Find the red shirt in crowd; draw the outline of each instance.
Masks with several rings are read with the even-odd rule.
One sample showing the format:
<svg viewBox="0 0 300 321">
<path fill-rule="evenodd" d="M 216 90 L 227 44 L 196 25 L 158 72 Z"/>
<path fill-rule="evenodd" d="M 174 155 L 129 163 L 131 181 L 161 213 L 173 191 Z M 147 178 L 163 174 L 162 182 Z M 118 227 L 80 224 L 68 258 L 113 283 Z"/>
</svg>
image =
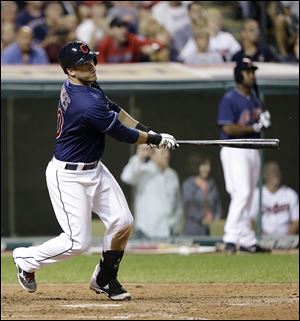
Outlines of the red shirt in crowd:
<svg viewBox="0 0 300 321">
<path fill-rule="evenodd" d="M 121 45 L 117 44 L 111 36 L 106 37 L 97 45 L 96 51 L 99 51 L 100 53 L 97 57 L 98 63 L 126 63 L 139 62 L 142 53 L 141 50 L 143 46 L 148 45 L 156 45 L 158 50 L 162 47 L 160 43 L 156 41 L 139 37 L 132 33 L 129 33 L 127 41 Z"/>
</svg>

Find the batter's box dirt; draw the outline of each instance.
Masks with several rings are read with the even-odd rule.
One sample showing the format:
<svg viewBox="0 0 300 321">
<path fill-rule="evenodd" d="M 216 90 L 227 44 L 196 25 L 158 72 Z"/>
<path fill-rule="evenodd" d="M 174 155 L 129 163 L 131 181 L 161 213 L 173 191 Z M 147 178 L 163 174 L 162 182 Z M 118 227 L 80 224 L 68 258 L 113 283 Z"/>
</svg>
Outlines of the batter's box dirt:
<svg viewBox="0 0 300 321">
<path fill-rule="evenodd" d="M 278 320 L 299 320 L 299 293 L 298 284 L 188 284 L 125 284 L 126 289 L 132 294 L 132 300 L 124 302 L 111 301 L 105 295 L 98 295 L 88 289 L 88 284 L 54 284 L 48 285 L 39 283 L 37 292 L 32 294 L 24 292 L 18 285 L 11 285 L 5 284 L 1 286 L 1 319 L 8 320 L 91 320 L 193 320 Z"/>
</svg>

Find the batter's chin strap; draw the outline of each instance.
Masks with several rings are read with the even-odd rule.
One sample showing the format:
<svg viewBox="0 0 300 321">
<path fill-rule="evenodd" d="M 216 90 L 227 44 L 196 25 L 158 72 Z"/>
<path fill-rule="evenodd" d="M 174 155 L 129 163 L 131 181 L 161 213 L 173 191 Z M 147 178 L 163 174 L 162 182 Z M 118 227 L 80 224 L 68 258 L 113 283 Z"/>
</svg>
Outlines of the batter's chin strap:
<svg viewBox="0 0 300 321">
<path fill-rule="evenodd" d="M 105 286 L 113 279 L 117 277 L 118 269 L 119 271 L 119 265 L 122 259 L 124 254 L 124 250 L 120 251 L 111 250 L 102 253 L 102 257 L 100 261 L 100 271 L 97 276 L 97 283 L 100 287 L 104 287 Z"/>
</svg>

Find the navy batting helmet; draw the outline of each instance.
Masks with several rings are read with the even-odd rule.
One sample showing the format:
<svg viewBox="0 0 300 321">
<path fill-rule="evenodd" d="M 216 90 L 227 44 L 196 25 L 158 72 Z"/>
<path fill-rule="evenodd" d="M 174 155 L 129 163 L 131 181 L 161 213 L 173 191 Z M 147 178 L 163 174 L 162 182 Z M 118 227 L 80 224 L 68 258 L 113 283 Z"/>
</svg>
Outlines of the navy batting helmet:
<svg viewBox="0 0 300 321">
<path fill-rule="evenodd" d="M 87 44 L 85 42 L 81 41 L 71 41 L 66 44 L 60 49 L 58 57 L 58 60 L 61 66 L 65 73 L 66 73 L 66 68 L 68 68 L 84 64 L 93 59 L 93 60 L 96 66 L 97 62 L 96 56 L 100 53 L 91 51 Z"/>
<path fill-rule="evenodd" d="M 234 74 L 235 82 L 237 83 L 241 83 L 243 80 L 243 76 L 241 72 L 243 70 L 252 70 L 254 71 L 258 69 L 258 67 L 254 65 L 251 59 L 247 57 L 245 57 L 240 61 L 238 61 L 234 69 Z"/>
</svg>

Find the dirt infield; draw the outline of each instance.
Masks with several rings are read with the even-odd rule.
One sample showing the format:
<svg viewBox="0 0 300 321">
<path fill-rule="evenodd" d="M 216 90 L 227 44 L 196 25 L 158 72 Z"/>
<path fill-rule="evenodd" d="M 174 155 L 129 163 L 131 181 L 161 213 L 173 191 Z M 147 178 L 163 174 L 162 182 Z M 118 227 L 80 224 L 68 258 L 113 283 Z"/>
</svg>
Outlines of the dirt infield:
<svg viewBox="0 0 300 321">
<path fill-rule="evenodd" d="M 32 294 L 24 292 L 18 285 L 6 285 L 1 285 L 1 319 L 24 320 L 44 320 L 48 319 L 65 320 L 90 320 L 99 319 L 106 320 L 143 320 L 172 320 L 201 320 L 212 319 L 219 320 L 223 319 L 232 320 L 298 320 L 299 314 L 299 291 L 298 284 L 170 284 L 125 284 L 126 288 L 132 294 L 133 300 L 125 302 L 110 301 L 104 294 L 98 295 L 88 289 L 86 284 L 74 284 L 62 285 L 56 284 L 48 285 L 40 284 L 36 293 Z"/>
</svg>

